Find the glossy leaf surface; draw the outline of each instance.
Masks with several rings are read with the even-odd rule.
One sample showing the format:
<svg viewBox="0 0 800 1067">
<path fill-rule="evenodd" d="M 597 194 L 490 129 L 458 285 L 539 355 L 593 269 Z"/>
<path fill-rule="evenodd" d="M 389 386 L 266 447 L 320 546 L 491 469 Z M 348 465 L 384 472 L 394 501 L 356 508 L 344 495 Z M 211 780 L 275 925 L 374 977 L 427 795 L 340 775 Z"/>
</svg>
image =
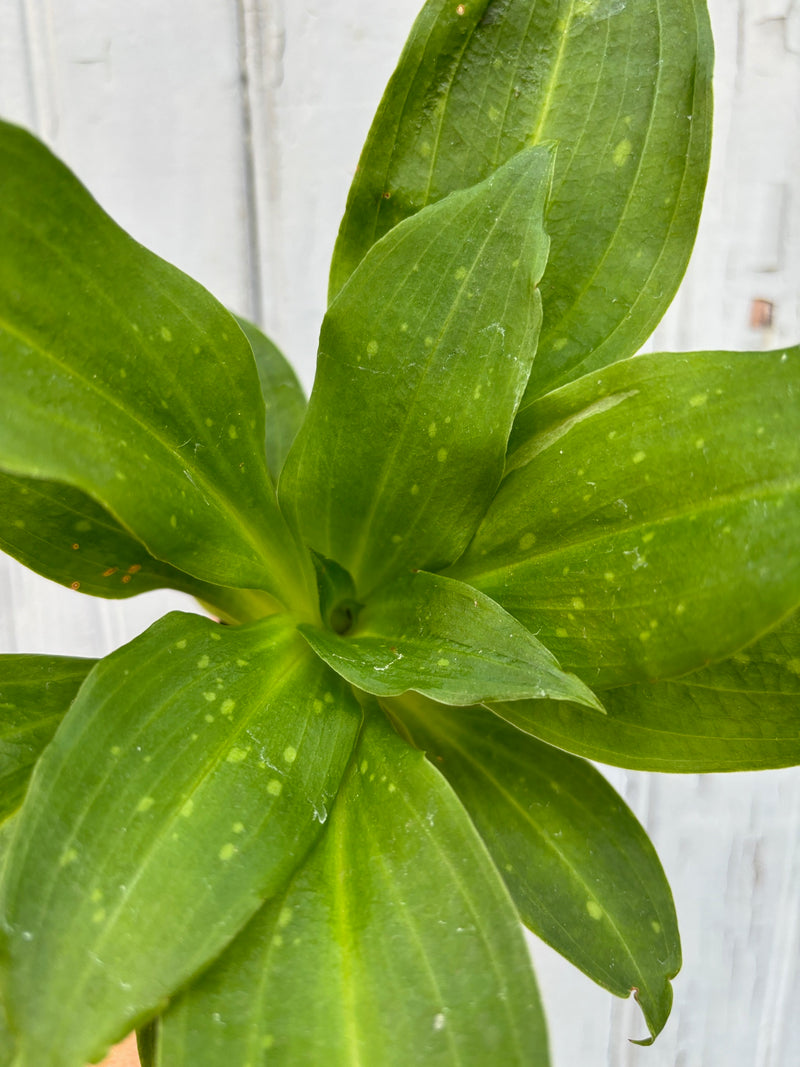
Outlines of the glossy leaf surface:
<svg viewBox="0 0 800 1067">
<path fill-rule="evenodd" d="M 257 590 L 230 589 L 206 583 L 156 559 L 107 512 L 83 492 L 58 482 L 12 476 L 0 471 L 0 548 L 40 575 L 85 594 L 112 599 L 125 598 L 154 589 L 172 588 L 194 596 L 229 621 L 244 621 L 275 612 L 280 606 L 268 593 Z"/>
<path fill-rule="evenodd" d="M 317 837 L 348 760 L 360 721 L 360 711 L 346 686 L 310 652 L 289 621 L 278 616 L 244 628 L 224 628 L 199 617 L 174 613 L 96 666 L 37 767 L 9 853 L 2 890 L 2 919 L 7 938 L 7 1010 L 20 1038 L 19 1067 L 69 1067 L 83 1064 L 158 1010 L 175 989 L 216 956 L 265 899 L 279 890 Z"/>
<path fill-rule="evenodd" d="M 639 770 L 693 773 L 754 770 L 792 766 L 800 764 L 800 618 L 796 613 L 754 644 L 729 659 L 667 682 L 626 686 L 602 692 L 608 715 L 600 725 L 575 705 L 546 702 L 518 702 L 496 706 L 498 713 L 519 727 L 559 747 L 602 762 Z"/>
<path fill-rule="evenodd" d="M 199 1067 L 232 1063 L 350 1067 L 355 1064 L 389 1067 L 502 1064 L 547 1067 L 546 1035 L 538 995 L 518 921 L 504 888 L 463 809 L 439 774 L 377 715 L 368 723 L 323 839 L 287 891 L 260 912 L 225 955 L 186 995 L 178 999 L 160 1024 L 158 1067 Z"/>
<path fill-rule="evenodd" d="M 331 271 L 331 296 L 335 295 L 375 241 L 403 219 L 457 189 L 477 183 L 527 145 L 553 140 L 560 145 L 547 225 L 553 244 L 541 289 L 546 315 L 530 386 L 531 395 L 633 353 L 652 331 L 675 293 L 693 245 L 707 173 L 710 142 L 712 42 L 704 0 L 551 0 L 477 0 L 466 4 L 429 0 L 419 17 L 378 110 L 351 189 Z"/>
<path fill-rule="evenodd" d="M 544 266 L 548 243 L 542 228 L 542 214 L 550 180 L 552 153 L 546 148 L 521 153 L 486 183 L 443 200 L 398 227 L 372 250 L 327 313 L 321 331 L 317 375 L 305 423 L 288 458 L 280 488 L 281 502 L 312 549 L 343 566 L 352 575 L 361 598 L 390 577 L 410 568 L 434 569 L 455 559 L 467 544 L 501 477 L 508 435 L 533 359 L 542 310 L 535 287 Z"/>
<path fill-rule="evenodd" d="M 272 479 L 276 484 L 291 445 L 302 423 L 306 408 L 306 401 L 302 389 L 292 368 L 276 345 L 254 324 L 236 315 L 236 320 L 250 343 L 255 360 L 265 407 L 266 434 L 265 439 L 267 463 Z"/>
<path fill-rule="evenodd" d="M 22 802 L 34 765 L 53 736 L 87 674 L 94 665 L 95 660 L 55 656 L 14 654 L 0 656 L 0 823 L 13 813 Z"/>
<path fill-rule="evenodd" d="M 137 244 L 109 219 L 67 169 L 27 132 L 4 123 L 0 127 L 0 383 L 4 414 L 0 427 L 0 466 L 12 473 L 66 482 L 92 496 L 148 547 L 150 553 L 204 580 L 222 584 L 262 588 L 292 597 L 306 573 L 276 505 L 264 455 L 264 409 L 251 349 L 232 317 L 199 285 Z"/>
<path fill-rule="evenodd" d="M 211 588 L 155 558 L 108 513 L 83 492 L 58 482 L 11 476 L 0 471 L 0 548 L 36 572 L 62 584 L 96 596 L 122 598 L 157 588 L 171 587 L 185 590 Z"/>
<path fill-rule="evenodd" d="M 453 575 L 478 586 L 536 633 L 564 666 L 594 686 L 603 687 L 678 675 L 730 654 L 771 628 L 800 602 L 800 349 L 759 353 L 709 353 L 639 356 L 592 374 L 545 397 L 527 410 L 514 433 L 508 473 L 469 550 L 452 569 Z"/>
<path fill-rule="evenodd" d="M 372 694 L 391 697 L 413 689 L 448 704 L 461 705 L 490 700 L 563 695 L 559 698 L 580 702 L 596 709 L 600 706 L 591 691 L 576 678 L 561 671 L 553 656 L 528 630 L 486 596 L 460 582 L 437 575 L 419 572 L 403 576 L 374 594 L 361 611 L 351 632 L 344 636 L 306 624 L 299 628 L 314 649 L 331 667 L 357 687 Z"/>
<path fill-rule="evenodd" d="M 653 1038 L 664 1027 L 673 1001 L 670 980 L 681 968 L 680 943 L 671 891 L 648 837 L 622 799 L 590 764 L 524 735 L 483 708 L 449 708 L 412 696 L 388 702 L 454 789 L 489 850 L 525 924 L 603 987 L 623 998 L 634 990 Z"/>
</svg>

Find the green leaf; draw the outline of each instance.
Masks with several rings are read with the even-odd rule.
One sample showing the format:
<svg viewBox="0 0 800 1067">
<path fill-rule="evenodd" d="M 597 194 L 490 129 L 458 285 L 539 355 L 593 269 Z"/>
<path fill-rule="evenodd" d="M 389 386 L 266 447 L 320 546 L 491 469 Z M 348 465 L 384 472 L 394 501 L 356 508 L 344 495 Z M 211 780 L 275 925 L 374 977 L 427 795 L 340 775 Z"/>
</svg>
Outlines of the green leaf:
<svg viewBox="0 0 800 1067">
<path fill-rule="evenodd" d="M 137 1049 L 141 1067 L 157 1067 L 156 1059 L 158 1026 L 159 1024 L 158 1017 L 139 1030 L 137 1032 Z"/>
<path fill-rule="evenodd" d="M 419 17 L 378 110 L 354 179 L 332 264 L 330 295 L 336 294 L 373 243 L 403 219 L 452 192 L 479 182 L 526 145 L 555 140 L 560 147 L 546 226 L 553 242 L 541 289 L 546 315 L 528 392 L 532 395 L 634 352 L 649 335 L 671 301 L 686 266 L 696 233 L 709 160 L 713 44 L 704 0 L 550 0 L 476 0 L 460 5 L 447 0 L 429 0 Z"/>
<path fill-rule="evenodd" d="M 360 612 L 356 624 L 346 636 L 306 624 L 298 627 L 314 649 L 338 673 L 364 691 L 381 696 L 395 696 L 412 689 L 448 704 L 463 705 L 482 701 L 563 695 L 559 697 L 602 710 L 595 696 L 578 679 L 561 671 L 551 653 L 524 627 L 489 598 L 462 583 L 437 575 L 420 572 L 403 576 L 374 594 Z"/>
<path fill-rule="evenodd" d="M 20 1037 L 17 1067 L 80 1067 L 162 1008 L 168 997 L 218 954 L 266 898 L 280 889 L 317 837 L 350 755 L 362 715 L 347 687 L 312 654 L 286 618 L 274 617 L 246 627 L 223 627 L 197 616 L 174 613 L 96 666 L 38 764 L 11 845 L 2 888 L 2 923 L 8 939 L 5 981 L 9 1019 Z"/>
<path fill-rule="evenodd" d="M 239 316 L 234 316 L 251 345 L 260 381 L 266 414 L 266 450 L 267 464 L 272 478 L 276 483 L 291 445 L 302 423 L 306 408 L 306 402 L 302 389 L 292 368 L 278 348 L 257 326 Z"/>
<path fill-rule="evenodd" d="M 544 265 L 548 243 L 540 222 L 551 175 L 552 151 L 538 148 L 519 154 L 501 171 L 481 185 L 448 198 L 397 227 L 371 251 L 327 313 L 321 331 L 318 370 L 307 417 L 287 461 L 280 487 L 281 502 L 311 548 L 350 571 L 361 598 L 386 580 L 409 568 L 434 569 L 455 559 L 465 547 L 500 481 L 511 422 L 531 368 L 541 313 L 536 285 Z"/>
<path fill-rule="evenodd" d="M 771 352 L 638 356 L 587 376 L 547 396 L 526 410 L 513 440 L 507 475 L 467 553 L 452 569 L 453 576 L 478 586 L 536 634 L 566 668 L 597 688 L 678 675 L 727 656 L 760 636 L 800 602 L 800 349 Z"/>
<path fill-rule="evenodd" d="M 561 748 L 606 763 L 639 770 L 694 773 L 755 770 L 794 766 L 800 763 L 800 615 L 794 614 L 774 631 L 731 658 L 676 679 L 654 684 L 632 685 L 604 691 L 603 700 L 609 716 L 600 723 L 581 709 L 568 703 L 518 702 L 493 706 L 496 712 L 523 730 Z"/>
<path fill-rule="evenodd" d="M 34 766 L 66 713 L 84 679 L 96 660 L 40 655 L 0 655 L 0 822 L 8 818 L 21 804 Z"/>
<path fill-rule="evenodd" d="M 680 969 L 680 943 L 673 901 L 663 870 L 644 830 L 610 784 L 589 764 L 524 735 L 483 708 L 451 709 L 416 696 L 387 702 L 454 789 L 489 850 L 526 925 L 600 985 L 620 997 L 635 993 L 653 1039 L 663 1029 L 673 1001 L 670 980 Z"/>
<path fill-rule="evenodd" d="M 319 596 L 320 615 L 325 624 L 338 633 L 344 633 L 350 629 L 362 606 L 357 600 L 355 587 L 351 575 L 335 562 L 312 552 L 312 557 L 316 571 Z"/>
<path fill-rule="evenodd" d="M 92 496 L 156 556 L 204 580 L 225 585 L 261 588 L 304 606 L 312 574 L 279 513 L 264 455 L 264 409 L 250 346 L 232 317 L 199 285 L 134 242 L 110 220 L 66 168 L 27 132 L 2 122 L 0 132 L 0 386 L 4 415 L 0 423 L 0 466 L 11 473 L 65 482 Z"/>
<path fill-rule="evenodd" d="M 266 592 L 228 589 L 203 582 L 156 559 L 108 513 L 83 492 L 61 483 L 9 475 L 0 471 L 0 548 L 40 575 L 83 593 L 105 598 L 124 598 L 157 588 L 172 588 L 194 596 L 230 621 L 243 621 L 279 611 L 279 604 Z"/>
<path fill-rule="evenodd" d="M 546 1067 L 548 1059 L 544 1022 L 527 951 L 509 898 L 478 837 L 455 796 L 421 754 L 400 741 L 378 713 L 368 723 L 322 842 L 284 894 L 264 908 L 214 967 L 170 1007 L 160 1025 L 158 1064 L 168 1067 L 245 1064 L 407 1067 L 484 1066 L 489 1063 Z"/>
</svg>

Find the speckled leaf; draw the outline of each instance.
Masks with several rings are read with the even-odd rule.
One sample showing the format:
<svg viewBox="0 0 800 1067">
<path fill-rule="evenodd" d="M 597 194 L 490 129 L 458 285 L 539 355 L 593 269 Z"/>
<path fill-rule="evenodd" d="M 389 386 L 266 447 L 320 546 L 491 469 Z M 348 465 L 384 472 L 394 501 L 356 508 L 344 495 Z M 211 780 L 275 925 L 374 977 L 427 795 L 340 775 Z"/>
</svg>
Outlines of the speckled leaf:
<svg viewBox="0 0 800 1067">
<path fill-rule="evenodd" d="M 638 356 L 587 376 L 547 396 L 525 411 L 511 444 L 508 473 L 469 550 L 451 570 L 454 576 L 478 586 L 538 635 L 566 670 L 574 671 L 595 688 L 675 676 L 727 656 L 759 636 L 800 603 L 800 349 L 772 352 Z"/>
<path fill-rule="evenodd" d="M 84 679 L 96 661 L 89 659 L 36 655 L 0 655 L 0 822 L 8 818 L 21 804 L 34 766 L 66 713 Z"/>
<path fill-rule="evenodd" d="M 546 702 L 518 702 L 498 705 L 496 711 L 518 727 L 554 745 L 598 761 L 638 770 L 693 773 L 754 770 L 794 766 L 800 763 L 800 616 L 794 614 L 774 631 L 731 658 L 670 681 L 627 686 L 604 691 L 603 700 L 609 716 L 600 724 L 576 705 Z"/>
<path fill-rule="evenodd" d="M 595 695 L 575 677 L 562 672 L 553 656 L 530 632 L 489 598 L 460 582 L 437 575 L 420 572 L 402 576 L 369 598 L 350 633 L 342 637 L 330 630 L 303 624 L 299 629 L 319 655 L 342 676 L 363 691 L 387 697 L 413 690 L 449 704 L 461 705 L 491 700 L 556 697 L 599 708 Z"/>
<path fill-rule="evenodd" d="M 546 1067 L 548 1060 L 546 1034 L 538 994 L 518 921 L 504 888 L 467 816 L 444 780 L 420 754 L 397 737 L 379 715 L 369 721 L 323 840 L 286 892 L 259 913 L 220 961 L 174 1004 L 159 1023 L 158 1067 L 216 1067 L 220 1064 L 351 1067 L 356 1064 L 385 1067 L 485 1067 L 490 1063 Z"/>
<path fill-rule="evenodd" d="M 311 548 L 349 570 L 361 598 L 387 579 L 411 568 L 434 569 L 455 559 L 465 547 L 500 481 L 511 422 L 529 374 L 542 314 L 536 285 L 544 265 L 548 242 L 541 225 L 551 172 L 552 151 L 541 148 L 523 152 L 483 185 L 456 194 L 407 220 L 373 248 L 327 313 L 321 331 L 317 375 L 306 420 L 291 451 L 280 484 L 281 502 Z"/>
<path fill-rule="evenodd" d="M 526 736 L 483 708 L 448 708 L 413 695 L 386 702 L 453 787 L 488 848 L 525 924 L 608 991 L 624 998 L 634 991 L 653 1039 L 665 1025 L 672 1003 L 671 979 L 681 967 L 680 942 L 671 891 L 648 836 L 616 792 L 590 764 Z"/>
<path fill-rule="evenodd" d="M 79 1067 L 161 1009 L 174 990 L 214 958 L 265 899 L 279 890 L 318 836 L 348 760 L 362 716 L 348 688 L 312 654 L 287 618 L 273 617 L 246 627 L 222 627 L 198 616 L 173 613 L 95 667 L 36 768 L 11 844 L 0 896 L 2 923 L 6 936 L 5 984 L 10 1024 L 21 1034 L 17 1067 Z"/>
<path fill-rule="evenodd" d="M 250 343 L 256 364 L 266 411 L 266 435 L 265 439 L 267 463 L 271 475 L 276 484 L 291 445 L 302 423 L 306 408 L 306 400 L 294 371 L 276 345 L 254 324 L 236 315 L 236 320 Z"/>
<path fill-rule="evenodd" d="M 268 593 L 256 590 L 230 589 L 206 583 L 156 559 L 107 512 L 82 491 L 57 482 L 13 476 L 0 471 L 0 548 L 40 575 L 83 593 L 110 599 L 125 598 L 157 588 L 172 588 L 194 596 L 230 621 L 244 621 L 274 612 L 279 605 Z"/>
<path fill-rule="evenodd" d="M 404 218 L 453 191 L 480 181 L 524 146 L 550 140 L 560 145 L 547 222 L 553 245 L 541 289 L 546 315 L 530 385 L 531 395 L 634 352 L 651 332 L 675 294 L 693 245 L 706 178 L 710 145 L 712 42 L 704 0 L 550 0 L 545 4 L 524 0 L 429 0 L 419 17 L 378 110 L 351 189 L 331 270 L 331 294 L 336 294 L 373 242 Z"/>
<path fill-rule="evenodd" d="M 92 496 L 156 556 L 208 582 L 280 591 L 290 600 L 303 600 L 310 567 L 298 551 L 277 508 L 264 454 L 264 408 L 251 349 L 234 319 L 202 287 L 133 241 L 109 219 L 67 169 L 27 132 L 4 123 L 0 125 L 0 321 L 0 466 L 8 472 L 66 482 Z"/>
</svg>

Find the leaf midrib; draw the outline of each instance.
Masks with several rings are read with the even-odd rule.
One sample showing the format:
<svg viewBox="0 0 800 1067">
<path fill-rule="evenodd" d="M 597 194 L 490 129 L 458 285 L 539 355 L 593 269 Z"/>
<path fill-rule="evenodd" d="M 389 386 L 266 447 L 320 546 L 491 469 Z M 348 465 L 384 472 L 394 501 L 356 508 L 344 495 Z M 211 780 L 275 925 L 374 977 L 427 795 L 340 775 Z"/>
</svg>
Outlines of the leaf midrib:
<svg viewBox="0 0 800 1067">
<path fill-rule="evenodd" d="M 646 528 L 662 526 L 722 510 L 729 507 L 746 504 L 761 500 L 793 494 L 800 490 L 800 478 L 783 480 L 773 480 L 760 484 L 759 489 L 745 495 L 728 493 L 720 494 L 656 518 L 642 518 L 629 523 L 608 528 L 595 536 L 566 540 L 544 551 L 532 551 L 527 555 L 489 569 L 481 569 L 479 565 L 463 570 L 468 580 L 481 580 L 506 571 L 537 564 L 541 560 L 584 546 L 594 546 L 615 537 L 624 535 Z M 458 573 L 460 569 L 458 562 L 453 568 L 453 573 Z"/>
</svg>

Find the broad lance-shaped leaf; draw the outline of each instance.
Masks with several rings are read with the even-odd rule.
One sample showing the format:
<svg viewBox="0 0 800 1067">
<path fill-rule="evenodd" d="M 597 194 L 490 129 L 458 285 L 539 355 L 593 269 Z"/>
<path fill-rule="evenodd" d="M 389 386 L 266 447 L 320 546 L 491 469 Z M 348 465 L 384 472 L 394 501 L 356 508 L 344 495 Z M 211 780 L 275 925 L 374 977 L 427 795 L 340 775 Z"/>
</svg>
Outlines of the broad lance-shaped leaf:
<svg viewBox="0 0 800 1067">
<path fill-rule="evenodd" d="M 451 708 L 411 695 L 385 703 L 451 784 L 484 841 L 526 925 L 600 985 L 621 997 L 634 992 L 654 1039 L 668 1018 L 672 1002 L 671 980 L 681 967 L 680 943 L 672 895 L 657 856 L 643 828 L 608 782 L 590 764 L 524 735 L 483 708 Z"/>
<path fill-rule="evenodd" d="M 477 586 L 523 622 L 554 653 L 564 669 L 573 671 L 595 688 L 679 675 L 731 654 L 773 626 L 800 603 L 800 348 L 777 352 L 646 355 L 623 361 L 551 393 L 526 410 L 512 441 L 508 473 L 467 553 L 452 567 L 452 575 Z"/>
<path fill-rule="evenodd" d="M 304 603 L 313 575 L 278 510 L 264 455 L 264 406 L 250 346 L 233 318 L 202 287 L 140 246 L 113 223 L 67 169 L 27 132 L 3 122 L 0 126 L 0 356 L 0 467 L 11 473 L 66 482 L 92 496 L 156 556 L 208 582 L 262 588 L 293 604 Z"/>
<path fill-rule="evenodd" d="M 794 766 L 800 763 L 800 616 L 796 613 L 770 633 L 731 658 L 676 679 L 652 684 L 632 685 L 603 691 L 603 701 L 609 715 L 600 724 L 573 704 L 523 701 L 499 704 L 492 708 L 514 725 L 558 747 L 601 762 L 638 770 L 695 773 L 754 770 Z"/>
<path fill-rule="evenodd" d="M 462 583 L 437 575 L 420 572 L 402 576 L 376 593 L 367 602 L 350 632 L 342 636 L 329 630 L 302 623 L 299 628 L 312 647 L 334 670 L 360 689 L 375 695 L 394 696 L 413 689 L 448 704 L 462 705 L 490 700 L 557 697 L 603 711 L 595 695 L 576 677 L 562 672 L 552 654 L 522 625 L 485 595 Z"/>
<path fill-rule="evenodd" d="M 291 445 L 302 423 L 306 408 L 306 402 L 302 389 L 292 368 L 278 348 L 257 326 L 237 315 L 236 320 L 250 343 L 256 364 L 266 411 L 266 436 L 265 440 L 267 463 L 272 478 L 276 484 Z"/>
<path fill-rule="evenodd" d="M 287 890 L 262 910 L 218 962 L 172 1005 L 159 1023 L 157 1067 L 217 1067 L 222 1064 L 392 1067 L 485 1067 L 490 1063 L 547 1067 L 547 1039 L 537 989 L 517 918 L 506 891 L 472 825 L 449 786 L 423 757 L 392 732 L 379 712 L 368 722 L 323 839 Z"/>
<path fill-rule="evenodd" d="M 38 655 L 0 655 L 0 822 L 8 818 L 21 804 L 33 768 L 70 706 L 80 686 L 96 660 Z"/>
<path fill-rule="evenodd" d="M 351 574 L 361 597 L 402 571 L 414 568 L 436 569 L 460 555 L 490 501 L 501 477 L 509 431 L 533 358 L 542 311 L 536 286 L 545 263 L 548 242 L 541 223 L 552 167 L 552 150 L 542 148 L 522 152 L 487 182 L 448 198 L 405 222 L 373 248 L 328 311 L 321 330 L 317 375 L 306 420 L 290 453 L 280 485 L 281 502 L 312 550 L 337 562 Z"/>
<path fill-rule="evenodd" d="M 198 616 L 173 613 L 95 667 L 38 764 L 16 826 L 0 891 L 7 1012 L 20 1043 L 15 1067 L 80 1067 L 162 1008 L 169 996 L 217 955 L 264 901 L 283 886 L 320 832 L 355 742 L 362 715 L 348 687 L 311 653 L 288 619 L 276 616 L 245 627 L 222 627 Z"/>
<path fill-rule="evenodd" d="M 62 483 L 10 475 L 0 471 L 0 548 L 40 575 L 86 594 L 113 599 L 129 597 L 152 589 L 171 588 L 193 595 L 229 621 L 246 621 L 279 611 L 279 605 L 268 593 L 258 590 L 230 589 L 206 583 L 156 559 L 106 511 L 84 492 Z"/>
<path fill-rule="evenodd" d="M 419 17 L 378 110 L 353 182 L 332 265 L 330 296 L 335 295 L 375 241 L 403 219 L 453 191 L 477 183 L 527 145 L 553 140 L 560 146 L 546 226 L 553 244 L 541 289 L 546 315 L 528 391 L 532 396 L 597 367 L 633 354 L 649 335 L 671 301 L 688 261 L 698 222 L 709 160 L 713 44 L 704 0 L 548 0 L 547 4 L 524 0 L 428 0 Z"/>
</svg>

